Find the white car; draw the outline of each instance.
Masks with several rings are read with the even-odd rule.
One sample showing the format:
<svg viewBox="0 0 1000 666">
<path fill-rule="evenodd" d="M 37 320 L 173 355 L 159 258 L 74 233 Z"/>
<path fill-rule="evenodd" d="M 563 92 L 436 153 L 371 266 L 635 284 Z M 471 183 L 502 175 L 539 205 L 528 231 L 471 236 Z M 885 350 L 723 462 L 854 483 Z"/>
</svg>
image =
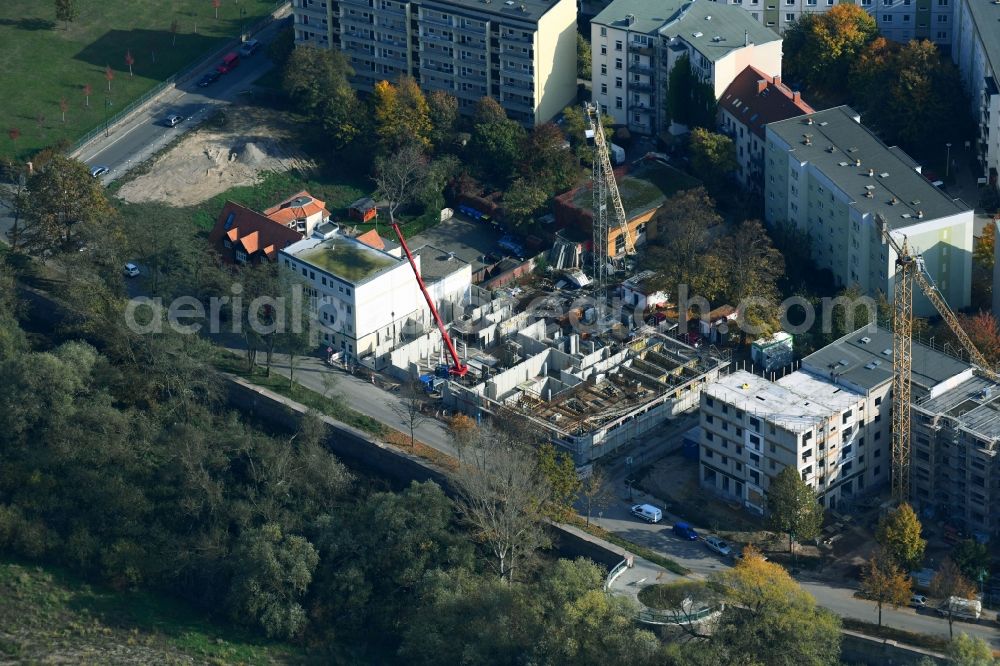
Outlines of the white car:
<svg viewBox="0 0 1000 666">
<path fill-rule="evenodd" d="M 123 274 L 128 277 L 136 277 L 140 275 L 140 270 L 138 266 L 133 263 L 127 263 L 123 270 Z"/>
<path fill-rule="evenodd" d="M 97 178 L 108 173 L 110 168 L 102 165 L 93 167 L 90 172 L 92 177 Z"/>
<path fill-rule="evenodd" d="M 727 542 L 716 536 L 715 535 L 705 536 L 703 540 L 706 546 L 711 550 L 723 556 L 728 556 L 732 553 L 732 548 Z"/>
<path fill-rule="evenodd" d="M 912 595 L 910 600 L 909 605 L 914 608 L 922 608 L 926 606 L 928 599 L 926 596 L 919 594 Z"/>
</svg>

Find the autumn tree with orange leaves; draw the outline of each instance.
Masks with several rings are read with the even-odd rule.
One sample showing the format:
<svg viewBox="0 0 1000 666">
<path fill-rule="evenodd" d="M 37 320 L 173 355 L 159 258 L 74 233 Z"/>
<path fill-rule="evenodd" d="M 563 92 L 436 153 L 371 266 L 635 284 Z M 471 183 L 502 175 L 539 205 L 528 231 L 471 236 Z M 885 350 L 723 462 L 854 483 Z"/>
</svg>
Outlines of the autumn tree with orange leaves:
<svg viewBox="0 0 1000 666">
<path fill-rule="evenodd" d="M 785 78 L 800 83 L 812 91 L 833 97 L 841 96 L 847 89 L 848 76 L 851 66 L 865 47 L 878 37 L 878 29 L 874 18 L 858 5 L 842 2 L 823 14 L 805 14 L 785 32 L 783 45 Z"/>
</svg>

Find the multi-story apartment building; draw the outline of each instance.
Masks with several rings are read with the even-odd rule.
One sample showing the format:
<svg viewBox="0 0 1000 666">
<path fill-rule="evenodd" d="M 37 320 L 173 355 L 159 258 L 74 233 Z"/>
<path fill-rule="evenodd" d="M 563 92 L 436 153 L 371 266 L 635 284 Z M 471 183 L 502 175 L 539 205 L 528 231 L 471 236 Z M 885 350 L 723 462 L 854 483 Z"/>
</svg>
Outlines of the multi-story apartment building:
<svg viewBox="0 0 1000 666">
<path fill-rule="evenodd" d="M 889 148 L 860 123 L 860 116 L 848 107 L 842 106 L 766 125 L 765 155 L 765 219 L 769 225 L 790 224 L 810 236 L 812 261 L 820 268 L 830 271 L 838 285 L 856 285 L 873 297 L 880 293 L 892 296 L 896 256 L 884 241 L 876 215 L 882 216 L 897 240 L 907 239 L 911 249 L 922 254 L 925 265 L 950 305 L 958 310 L 969 305 L 971 293 L 973 209 L 960 200 L 949 197 L 920 174 L 920 167 L 897 147 Z M 934 308 L 922 294 L 915 294 L 914 307 L 920 315 L 933 315 Z"/>
<path fill-rule="evenodd" d="M 888 39 L 902 43 L 915 39 L 929 39 L 946 51 L 952 44 L 952 3 L 962 0 L 846 0 L 858 4 L 873 16 L 882 35 Z M 826 12 L 836 4 L 840 4 L 840 0 L 718 0 L 726 3 L 743 7 L 751 16 L 776 32 L 782 33 L 804 15 Z"/>
<path fill-rule="evenodd" d="M 872 432 L 880 434 L 877 440 L 869 433 L 868 420 L 879 412 L 869 407 L 869 398 L 863 393 L 841 388 L 801 371 L 793 372 L 774 383 L 741 369 L 704 388 L 701 395 L 701 425 L 700 478 L 702 486 L 724 496 L 738 500 L 749 510 L 764 513 L 766 506 L 766 494 L 774 477 L 785 467 L 794 466 L 803 480 L 816 491 L 823 506 L 834 509 L 856 495 L 876 486 L 888 478 L 890 438 L 881 434 L 881 424 L 873 424 Z"/>
<path fill-rule="evenodd" d="M 592 99 L 619 123 L 640 134 L 654 134 L 667 128 L 670 123 L 666 100 L 670 72 L 681 57 L 687 54 L 693 74 L 710 85 L 717 99 L 738 74 L 751 65 L 772 76 L 781 75 L 781 39 L 738 8 L 702 0 L 615 0 L 591 21 L 592 47 Z"/>
<path fill-rule="evenodd" d="M 389 353 L 403 341 L 421 334 L 434 325 L 432 316 L 406 258 L 402 257 L 400 247 L 387 247 L 377 236 L 348 237 L 335 231 L 322 235 L 316 235 L 280 249 L 280 266 L 297 274 L 306 283 L 312 310 L 321 329 L 322 342 L 342 352 L 346 358 L 380 369 L 389 362 Z M 429 245 L 414 251 L 414 259 L 427 287 L 430 296 L 443 317 L 450 318 L 454 309 L 466 298 L 471 287 L 471 265 L 452 255 Z"/>
<path fill-rule="evenodd" d="M 961 71 L 964 85 L 971 98 L 973 115 L 979 126 L 977 150 L 982 171 L 980 176 L 993 185 L 997 185 L 997 175 L 1000 168 L 1000 90 L 998 86 L 997 73 L 1000 68 L 1000 5 L 986 0 L 951 0 L 955 3 L 954 12 L 954 44 L 951 52 L 953 60 Z"/>
<path fill-rule="evenodd" d="M 785 466 L 794 464 L 804 480 L 816 490 L 825 507 L 850 510 L 850 501 L 859 494 L 879 489 L 891 476 L 892 332 L 878 327 L 865 327 L 843 337 L 803 359 L 800 369 L 775 382 L 739 370 L 702 389 L 700 477 L 703 487 L 741 503 L 750 510 L 763 511 L 768 483 Z M 962 528 L 994 535 L 1000 530 L 1000 510 L 991 508 L 1000 500 L 1000 385 L 978 376 L 968 363 L 916 341 L 912 347 L 912 397 L 911 500 L 918 510 L 928 511 Z"/>
<path fill-rule="evenodd" d="M 570 0 L 293 0 L 296 43 L 343 50 L 355 71 L 353 83 L 359 90 L 369 91 L 381 80 L 395 81 L 402 76 L 414 76 L 424 91 L 442 90 L 457 97 L 461 112 L 471 113 L 484 95 L 497 99 L 511 118 L 530 126 L 548 121 L 576 97 L 576 3 Z"/>
<path fill-rule="evenodd" d="M 733 139 L 737 150 L 737 179 L 746 190 L 763 191 L 764 165 L 765 125 L 814 112 L 812 108 L 802 100 L 799 92 L 794 92 L 782 84 L 780 76 L 772 77 L 749 65 L 729 85 L 718 100 L 719 124 L 722 131 Z"/>
</svg>

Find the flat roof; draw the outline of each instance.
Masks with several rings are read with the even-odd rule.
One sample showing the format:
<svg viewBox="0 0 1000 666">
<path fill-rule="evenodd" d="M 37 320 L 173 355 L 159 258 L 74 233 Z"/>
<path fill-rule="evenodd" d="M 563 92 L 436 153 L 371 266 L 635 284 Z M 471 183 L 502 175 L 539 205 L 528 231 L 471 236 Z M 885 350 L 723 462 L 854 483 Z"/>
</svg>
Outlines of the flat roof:
<svg viewBox="0 0 1000 666">
<path fill-rule="evenodd" d="M 562 0 L 518 0 L 510 2 L 502 0 L 425 0 L 419 4 L 424 7 L 432 6 L 447 11 L 459 8 L 469 10 L 476 15 L 488 14 L 518 21 L 536 22 L 553 7 Z"/>
<path fill-rule="evenodd" d="M 977 376 L 963 382 L 957 386 L 931 399 L 918 400 L 916 404 L 918 409 L 934 414 L 944 414 L 955 420 L 960 427 L 987 439 L 1000 439 L 1000 385 L 983 377 Z"/>
<path fill-rule="evenodd" d="M 914 170 L 912 159 L 905 159 L 901 150 L 884 145 L 873 132 L 856 120 L 860 115 L 848 106 L 841 106 L 766 125 L 767 129 L 787 143 L 798 161 L 811 163 L 850 197 L 855 208 L 866 214 L 882 213 L 891 228 L 895 229 L 972 210 L 968 205 L 947 195 Z M 873 193 L 872 199 L 865 196 L 868 191 Z M 918 218 L 918 211 L 923 212 L 922 220 Z"/>
<path fill-rule="evenodd" d="M 303 262 L 311 265 L 347 282 L 358 284 L 365 282 L 387 269 L 398 265 L 405 260 L 370 247 L 351 238 L 338 235 L 327 239 L 306 239 L 287 248 L 283 252 Z"/>
<path fill-rule="evenodd" d="M 975 25 L 976 32 L 983 45 L 984 52 L 992 70 L 992 74 L 996 76 L 1000 67 L 1000 22 L 1000 5 L 988 0 L 955 0 L 961 2 L 965 2 Z"/>
<path fill-rule="evenodd" d="M 468 266 L 469 262 L 464 261 L 455 254 L 430 245 L 425 245 L 414 252 L 415 255 L 420 257 L 420 269 L 421 277 L 426 281 L 431 282 L 442 279 Z"/>
<path fill-rule="evenodd" d="M 893 370 L 893 333 L 878 326 L 870 329 L 866 325 L 802 359 L 802 367 L 824 376 L 835 375 L 867 391 L 891 382 Z M 936 350 L 917 341 L 912 342 L 912 384 L 927 391 L 943 382 L 969 370 L 971 366 L 963 361 Z"/>
<path fill-rule="evenodd" d="M 742 369 L 721 378 L 703 389 L 709 395 L 768 421 L 772 421 L 793 432 L 802 432 L 812 429 L 819 423 L 843 412 L 863 400 L 863 396 L 850 390 L 799 372 L 793 372 L 777 382 L 772 382 Z"/>
<path fill-rule="evenodd" d="M 746 39 L 755 44 L 762 44 L 782 39 L 777 34 L 755 19 L 742 7 L 716 3 L 708 0 L 614 0 L 590 22 L 637 33 L 650 34 L 657 32 L 667 38 L 679 37 L 696 49 L 710 61 L 716 61 L 743 47 Z M 625 17 L 634 17 L 631 23 Z"/>
</svg>

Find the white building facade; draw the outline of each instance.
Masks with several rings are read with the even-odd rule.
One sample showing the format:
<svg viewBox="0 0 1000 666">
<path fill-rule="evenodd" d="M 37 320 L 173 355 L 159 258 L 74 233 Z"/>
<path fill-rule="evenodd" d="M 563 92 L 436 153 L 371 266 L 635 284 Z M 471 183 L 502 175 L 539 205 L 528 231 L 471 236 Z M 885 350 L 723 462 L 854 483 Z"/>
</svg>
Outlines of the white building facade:
<svg viewBox="0 0 1000 666">
<path fill-rule="evenodd" d="M 788 224 L 809 235 L 813 263 L 819 268 L 829 270 L 838 286 L 857 285 L 872 298 L 882 294 L 892 299 L 896 256 L 885 243 L 876 216 L 881 215 L 900 244 L 905 236 L 912 251 L 922 254 L 926 266 L 948 303 L 957 310 L 968 306 L 971 298 L 973 209 L 960 200 L 950 198 L 919 174 L 919 166 L 897 148 L 886 147 L 876 136 L 860 124 L 860 116 L 847 106 L 835 108 L 767 125 L 765 163 L 765 219 L 769 225 Z M 914 310 L 922 316 L 931 316 L 935 309 L 922 294 L 914 294 Z"/>
<path fill-rule="evenodd" d="M 354 86 L 368 92 L 381 80 L 395 81 L 402 76 L 413 76 L 424 91 L 442 90 L 457 97 L 462 113 L 472 113 L 479 99 L 486 96 L 496 99 L 512 118 L 528 126 L 545 123 L 576 98 L 576 3 L 570 0 L 500 0 L 485 2 L 474 0 L 292 0 L 296 44 L 343 50 L 355 71 Z"/>
<path fill-rule="evenodd" d="M 693 73 L 701 80 L 709 83 L 716 99 L 744 68 L 751 65 L 773 76 L 781 75 L 781 40 L 776 34 L 751 19 L 738 8 L 721 5 L 705 0 L 656 2 L 652 0 L 615 0 L 591 21 L 592 77 L 592 99 L 605 112 L 634 132 L 649 135 L 666 129 L 670 122 L 666 100 L 669 73 L 681 57 L 688 56 Z"/>
</svg>

